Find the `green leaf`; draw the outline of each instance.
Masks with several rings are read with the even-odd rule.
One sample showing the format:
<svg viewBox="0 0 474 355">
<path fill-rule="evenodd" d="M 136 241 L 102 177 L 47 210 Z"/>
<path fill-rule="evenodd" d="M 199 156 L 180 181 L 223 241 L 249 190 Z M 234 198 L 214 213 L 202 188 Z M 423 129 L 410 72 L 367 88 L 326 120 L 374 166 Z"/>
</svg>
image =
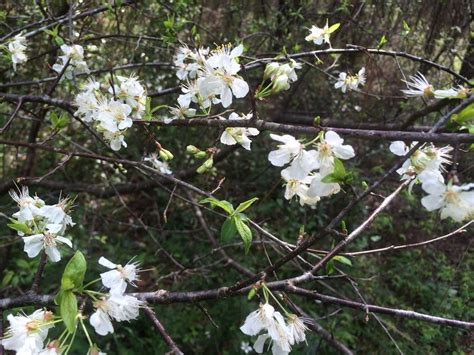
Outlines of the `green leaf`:
<svg viewBox="0 0 474 355">
<path fill-rule="evenodd" d="M 321 182 L 326 183 L 338 183 L 343 181 L 337 176 L 333 173 L 326 175 L 321 181 Z"/>
<path fill-rule="evenodd" d="M 220 235 L 222 241 L 228 241 L 234 237 L 236 235 L 237 231 L 234 220 L 234 218 L 228 217 L 223 224 L 221 228 Z"/>
<path fill-rule="evenodd" d="M 237 230 L 243 241 L 245 253 L 247 254 L 251 246 L 252 238 L 252 233 L 249 227 L 242 220 L 239 216 L 234 216 L 234 222 Z"/>
<path fill-rule="evenodd" d="M 343 256 L 339 255 L 335 256 L 334 255 L 333 260 L 334 260 L 340 263 L 350 266 L 352 266 L 352 264 L 351 260 Z"/>
<path fill-rule="evenodd" d="M 83 255 L 80 251 L 77 251 L 67 264 L 63 273 L 61 281 L 61 290 L 65 290 L 80 289 L 82 286 L 87 266 L 86 261 Z"/>
<path fill-rule="evenodd" d="M 60 297 L 59 303 L 60 307 L 60 314 L 67 329 L 69 333 L 73 333 L 76 327 L 76 318 L 78 309 L 77 304 L 77 299 L 73 292 L 69 291 L 63 291 Z"/>
<path fill-rule="evenodd" d="M 344 178 L 346 175 L 347 174 L 344 166 L 341 160 L 336 158 L 334 158 L 334 169 L 333 174 L 341 178 Z"/>
<path fill-rule="evenodd" d="M 12 223 L 7 224 L 8 227 L 18 232 L 20 232 L 24 234 L 31 234 L 32 232 L 31 230 L 26 224 L 18 222 L 18 221 L 11 219 Z"/>
<path fill-rule="evenodd" d="M 380 40 L 378 46 L 377 44 L 377 49 L 381 49 L 388 41 L 385 35 L 383 35 Z"/>
<path fill-rule="evenodd" d="M 231 203 L 227 201 L 223 200 L 218 200 L 214 198 L 210 197 L 199 201 L 200 204 L 209 203 L 213 209 L 216 206 L 224 210 L 227 214 L 231 215 L 234 213 L 234 209 Z"/>
<path fill-rule="evenodd" d="M 331 25 L 328 30 L 329 33 L 333 33 L 334 32 L 340 27 L 340 23 L 336 23 L 336 24 Z"/>
<path fill-rule="evenodd" d="M 242 212 L 244 211 L 251 206 L 254 202 L 258 200 L 259 199 L 255 197 L 251 199 L 244 202 L 240 203 L 236 210 L 238 212 Z"/>
</svg>

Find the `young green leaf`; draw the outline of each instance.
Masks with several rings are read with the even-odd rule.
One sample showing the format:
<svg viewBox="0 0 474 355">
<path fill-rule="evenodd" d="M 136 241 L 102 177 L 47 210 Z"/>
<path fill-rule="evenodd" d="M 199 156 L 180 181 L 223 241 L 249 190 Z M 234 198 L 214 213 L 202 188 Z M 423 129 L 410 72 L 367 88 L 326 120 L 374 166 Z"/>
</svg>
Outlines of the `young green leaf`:
<svg viewBox="0 0 474 355">
<path fill-rule="evenodd" d="M 67 264 L 63 273 L 61 281 L 61 290 L 66 290 L 80 289 L 82 286 L 87 266 L 86 261 L 83 255 L 80 251 L 77 251 Z"/>
<path fill-rule="evenodd" d="M 333 33 L 334 32 L 340 27 L 340 23 L 336 23 L 336 24 L 331 25 L 328 30 L 329 33 Z"/>
<path fill-rule="evenodd" d="M 231 215 L 234 213 L 234 209 L 232 205 L 232 204 L 227 201 L 223 200 L 218 200 L 214 198 L 210 197 L 211 198 L 206 198 L 198 202 L 202 203 L 200 204 L 209 203 L 213 209 L 216 206 L 224 210 L 227 214 Z"/>
<path fill-rule="evenodd" d="M 251 206 L 254 202 L 258 200 L 259 199 L 255 197 L 251 199 L 244 202 L 240 203 L 236 210 L 238 212 L 242 212 L 244 211 Z"/>
<path fill-rule="evenodd" d="M 234 218 L 230 217 L 228 217 L 223 224 L 221 228 L 220 235 L 222 241 L 228 241 L 234 237 L 237 233 L 237 230 L 235 224 Z"/>
<path fill-rule="evenodd" d="M 59 303 L 60 307 L 60 314 L 67 329 L 69 333 L 73 333 L 76 327 L 76 318 L 78 309 L 77 304 L 77 299 L 72 291 L 63 291 L 60 297 Z"/>
<path fill-rule="evenodd" d="M 343 256 L 339 255 L 335 256 L 334 255 L 333 260 L 334 260 L 340 263 L 350 266 L 352 266 L 352 264 L 351 260 Z"/>
<path fill-rule="evenodd" d="M 18 232 L 20 232 L 24 234 L 30 234 L 32 233 L 31 229 L 26 225 L 27 224 L 21 223 L 13 219 L 11 219 L 11 221 L 12 223 L 7 224 L 8 227 Z"/>
<path fill-rule="evenodd" d="M 385 35 L 383 35 L 380 40 L 378 46 L 377 44 L 377 49 L 380 49 L 384 47 L 384 46 L 388 41 Z"/>
<path fill-rule="evenodd" d="M 250 248 L 252 240 L 252 233 L 250 229 L 242 220 L 239 216 L 234 216 L 235 225 L 237 230 L 243 241 L 245 253 L 247 254 Z"/>
</svg>

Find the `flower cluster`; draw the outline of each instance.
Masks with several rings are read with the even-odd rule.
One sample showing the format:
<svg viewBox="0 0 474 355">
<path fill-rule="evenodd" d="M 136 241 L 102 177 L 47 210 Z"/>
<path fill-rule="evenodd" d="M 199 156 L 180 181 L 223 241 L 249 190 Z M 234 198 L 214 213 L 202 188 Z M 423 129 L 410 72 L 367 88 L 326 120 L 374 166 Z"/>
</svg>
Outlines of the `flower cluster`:
<svg viewBox="0 0 474 355">
<path fill-rule="evenodd" d="M 301 69 L 302 65 L 291 58 L 288 63 L 271 62 L 267 64 L 264 71 L 263 80 L 257 91 L 255 97 L 261 100 L 270 95 L 275 94 L 290 88 L 290 84 L 298 79 L 296 72 L 297 69 Z M 268 85 L 265 83 L 269 81 Z"/>
<path fill-rule="evenodd" d="M 460 85 L 456 87 L 454 87 L 447 89 L 441 89 L 435 90 L 433 86 L 428 81 L 423 74 L 419 72 L 413 76 L 410 76 L 410 81 L 403 80 L 407 85 L 407 89 L 401 90 L 406 96 L 411 97 L 415 97 L 419 96 L 422 97 L 427 98 L 446 99 L 444 98 L 453 99 L 463 99 L 467 97 L 471 91 L 471 90 Z"/>
<path fill-rule="evenodd" d="M 339 87 L 344 94 L 348 90 L 357 90 L 359 86 L 363 86 L 365 84 L 366 80 L 365 68 L 364 67 L 359 70 L 357 74 L 353 75 L 348 74 L 345 72 L 340 72 L 337 80 L 334 86 L 337 90 Z"/>
<path fill-rule="evenodd" d="M 227 127 L 220 137 L 220 142 L 227 145 L 233 145 L 238 144 L 242 146 L 245 150 L 250 150 L 251 141 L 248 136 L 255 136 L 259 134 L 259 130 L 255 128 L 237 127 Z M 229 120 L 248 120 L 252 117 L 252 113 L 245 115 L 240 116 L 234 112 L 229 115 Z"/>
<path fill-rule="evenodd" d="M 8 43 L 8 52 L 10 53 L 13 66 L 13 67 L 16 72 L 16 65 L 19 64 L 24 63 L 27 61 L 27 57 L 25 53 L 26 47 L 27 49 L 26 42 L 26 38 L 20 33 L 13 38 L 13 40 Z"/>
<path fill-rule="evenodd" d="M 27 187 L 22 187 L 21 191 L 17 192 L 11 190 L 10 195 L 18 205 L 19 209 L 12 217 L 10 227 L 16 230 L 19 236 L 21 236 L 24 242 L 24 250 L 30 258 L 36 257 L 43 249 L 51 262 L 57 262 L 61 259 L 61 255 L 58 249 L 60 245 L 64 244 L 72 248 L 72 242 L 63 236 L 68 226 L 73 226 L 74 224 L 68 213 L 70 211 L 72 202 L 69 198 L 60 199 L 58 203 L 53 205 L 46 205 L 44 201 L 37 196 L 31 197 Z"/>
<path fill-rule="evenodd" d="M 186 47 L 183 47 L 179 49 L 174 61 L 177 68 L 177 77 L 184 82 L 181 87 L 182 93 L 179 97 L 178 102 L 178 106 L 170 110 L 172 115 L 171 119 L 181 119 L 187 117 L 193 117 L 196 113 L 196 109 L 189 108 L 192 102 L 204 111 L 208 110 L 212 104 L 221 104 L 225 108 L 229 107 L 232 103 L 233 97 L 238 98 L 242 98 L 246 96 L 249 91 L 248 83 L 237 74 L 241 68 L 238 61 L 243 51 L 243 44 L 233 48 L 229 45 L 223 45 L 212 51 L 201 48 L 193 51 Z"/>
<path fill-rule="evenodd" d="M 343 145 L 344 140 L 335 132 L 331 131 L 319 136 L 319 142 L 315 144 L 316 149 L 305 151 L 305 145 L 290 135 L 279 136 L 271 133 L 271 138 L 284 144 L 279 145 L 278 149 L 270 152 L 268 158 L 272 165 L 281 167 L 289 163 L 291 164 L 286 169 L 282 170 L 281 175 L 286 182 L 285 198 L 289 200 L 298 195 L 301 206 L 306 204 L 310 205 L 314 205 L 323 197 L 338 193 L 341 189 L 337 179 L 333 178 L 334 173 L 342 164 L 341 159 L 345 160 L 355 157 L 354 149 L 349 145 Z"/>
<path fill-rule="evenodd" d="M 127 284 L 134 286 L 138 278 L 139 269 L 137 269 L 138 263 L 129 263 L 122 267 L 121 265 L 115 264 L 103 257 L 99 258 L 99 264 L 112 270 L 100 274 L 102 284 L 109 289 L 109 293 L 94 302 L 96 310 L 94 314 L 90 317 L 90 323 L 98 334 L 103 336 L 109 333 L 113 333 L 114 329 L 112 323 L 112 319 L 119 322 L 132 320 L 137 318 L 139 314 L 139 307 L 144 303 L 133 296 L 124 294 Z"/>
<path fill-rule="evenodd" d="M 421 183 L 421 187 L 428 195 L 422 198 L 421 203 L 428 211 L 441 210 L 441 218 L 444 219 L 449 217 L 458 222 L 474 217 L 474 191 L 468 191 L 474 187 L 474 184 L 468 184 L 460 186 L 454 185 L 450 181 L 446 184 L 442 173 L 445 171 L 444 166 L 450 163 L 450 154 L 452 147 L 448 146 L 437 148 L 433 145 L 429 144 L 415 151 L 412 155 L 397 172 L 402 176 L 402 180 L 413 179 L 410 185 L 410 190 L 415 182 Z M 397 141 L 390 144 L 390 151 L 394 154 L 400 156 L 406 155 L 410 149 L 416 142 L 409 147 L 403 142 Z"/>
<path fill-rule="evenodd" d="M 72 79 L 75 75 L 80 74 L 89 73 L 89 69 L 86 62 L 84 60 L 84 50 L 82 46 L 78 45 L 68 45 L 64 44 L 60 47 L 63 55 L 58 57 L 58 63 L 53 65 L 52 69 L 58 73 L 61 73 L 63 70 L 65 65 L 68 65 L 63 76 L 68 79 Z"/>
<path fill-rule="evenodd" d="M 263 353 L 265 342 L 269 339 L 272 345 L 272 353 L 275 355 L 282 355 L 289 354 L 292 345 L 306 340 L 305 332 L 307 328 L 299 317 L 293 314 L 288 314 L 286 322 L 282 314 L 274 309 L 268 302 L 260 305 L 259 309 L 250 313 L 243 324 L 240 329 L 245 335 L 253 336 L 257 335 L 263 331 L 264 333 L 259 335 L 253 346 L 254 350 L 258 353 Z"/>
<path fill-rule="evenodd" d="M 21 314 L 16 316 L 9 314 L 7 318 L 10 324 L 3 339 L 0 343 L 6 350 L 12 350 L 19 354 L 28 355 L 41 354 L 43 355 L 50 354 L 48 346 L 44 348 L 44 342 L 48 335 L 48 331 L 53 325 L 53 313 L 42 309 L 34 311 L 31 315 Z"/>
<path fill-rule="evenodd" d="M 116 151 L 120 150 L 122 146 L 127 147 L 124 137 L 125 132 L 133 125 L 133 119 L 141 119 L 145 112 L 147 98 L 145 90 L 134 75 L 127 77 L 117 76 L 115 77 L 118 82 L 108 86 L 106 92 L 102 91 L 100 84 L 92 80 L 86 85 L 83 91 L 76 96 L 75 102 L 78 108 L 75 114 L 86 122 L 94 121 L 96 125 L 96 129 L 103 134 L 104 138 L 109 142 L 111 148 Z"/>
</svg>

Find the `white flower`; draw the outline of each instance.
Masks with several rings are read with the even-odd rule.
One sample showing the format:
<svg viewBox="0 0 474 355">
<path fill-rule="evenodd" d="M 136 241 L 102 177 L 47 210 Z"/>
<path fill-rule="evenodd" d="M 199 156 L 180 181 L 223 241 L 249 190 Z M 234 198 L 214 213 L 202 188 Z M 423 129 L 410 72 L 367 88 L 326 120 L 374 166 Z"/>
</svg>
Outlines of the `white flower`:
<svg viewBox="0 0 474 355">
<path fill-rule="evenodd" d="M 325 171 L 321 173 L 315 173 L 312 177 L 310 184 L 309 190 L 307 192 L 308 197 L 313 198 L 319 197 L 324 197 L 336 194 L 340 191 L 340 185 L 337 183 L 328 183 L 321 181 L 329 174 L 333 171 Z"/>
<path fill-rule="evenodd" d="M 139 314 L 139 308 L 143 302 L 132 296 L 113 293 L 103 298 L 95 303 L 96 311 L 90 318 L 90 323 L 99 335 L 105 335 L 114 331 L 112 323 L 112 319 L 119 321 L 129 321 L 137 318 Z"/>
<path fill-rule="evenodd" d="M 278 145 L 278 149 L 270 152 L 268 156 L 268 159 L 272 165 L 281 167 L 290 162 L 294 158 L 301 153 L 304 148 L 303 144 L 290 135 L 282 135 L 270 134 L 270 137 L 275 140 L 284 144 Z"/>
<path fill-rule="evenodd" d="M 422 187 L 424 190 L 424 184 L 435 179 L 443 184 L 444 180 L 441 172 L 445 170 L 444 166 L 450 163 L 450 153 L 453 148 L 449 146 L 438 148 L 434 147 L 431 143 L 419 149 L 412 154 L 410 158 L 405 161 L 401 168 L 397 169 L 397 173 L 402 176 L 402 180 L 412 179 L 414 176 L 422 183 Z M 396 141 L 391 143 L 389 150 L 397 156 L 405 156 L 411 148 L 417 143 L 413 142 L 410 147 L 401 141 Z M 416 180 L 413 180 L 409 188 L 411 189 Z"/>
<path fill-rule="evenodd" d="M 45 202 L 36 196 L 32 198 L 29 194 L 28 186 L 22 186 L 22 190 L 17 193 L 13 190 L 10 190 L 9 193 L 12 199 L 17 203 L 20 210 L 12 215 L 15 219 L 16 217 L 20 223 L 32 221 L 34 218 L 40 215 L 40 208 L 44 206 Z"/>
<path fill-rule="evenodd" d="M 178 69 L 176 73 L 177 77 L 181 80 L 192 79 L 197 78 L 199 70 L 203 67 L 206 60 L 205 57 L 208 55 L 209 51 L 208 49 L 200 48 L 194 51 L 189 49 L 189 48 L 185 46 L 179 48 L 175 57 L 174 62 L 175 65 Z"/>
<path fill-rule="evenodd" d="M 91 122 L 94 118 L 98 106 L 98 102 L 96 97 L 93 92 L 84 91 L 78 94 L 75 99 L 75 103 L 78 108 L 74 115 L 81 117 L 85 122 Z"/>
<path fill-rule="evenodd" d="M 128 263 L 122 267 L 122 265 L 113 263 L 104 257 L 99 258 L 99 264 L 113 270 L 100 274 L 102 281 L 103 285 L 111 290 L 111 293 L 124 293 L 126 289 L 127 282 L 133 286 L 136 287 L 134 282 L 138 280 L 137 273 L 140 270 L 137 270 L 138 263 Z"/>
<path fill-rule="evenodd" d="M 46 218 L 48 223 L 55 224 L 60 224 L 63 226 L 62 231 L 68 226 L 73 226 L 76 224 L 72 220 L 72 218 L 67 214 L 66 209 L 69 209 L 68 205 L 72 202 L 67 198 L 63 199 L 60 199 L 58 203 L 54 205 L 46 205 L 40 208 L 39 213 L 42 217 Z"/>
<path fill-rule="evenodd" d="M 289 63 L 281 64 L 274 62 L 267 64 L 264 74 L 264 79 L 270 79 L 272 82 L 272 92 L 277 93 L 281 91 L 290 89 L 290 83 L 297 81 L 296 69 L 301 69 L 301 64 L 291 59 Z"/>
<path fill-rule="evenodd" d="M 44 249 L 50 261 L 57 262 L 61 260 L 61 256 L 58 248 L 58 244 L 65 244 L 72 248 L 72 244 L 70 240 L 61 236 L 57 235 L 61 230 L 64 226 L 61 224 L 46 224 L 46 230 L 42 233 L 41 233 L 26 237 L 23 237 L 24 244 L 24 251 L 27 253 L 28 257 L 32 258 L 38 255 L 40 251 Z"/>
<path fill-rule="evenodd" d="M 463 185 L 461 186 L 448 184 L 448 185 L 436 180 L 431 180 L 424 184 L 423 189 L 429 194 L 421 199 L 421 204 L 429 211 L 441 209 L 441 220 L 449 217 L 458 222 L 468 219 L 474 218 L 474 191 L 468 191 L 474 188 L 474 183 Z"/>
<path fill-rule="evenodd" d="M 293 314 L 288 317 L 287 322 L 288 329 L 291 336 L 290 343 L 292 345 L 295 343 L 303 342 L 307 339 L 305 333 L 308 329 L 304 324 L 302 320 L 297 316 Z"/>
<path fill-rule="evenodd" d="M 459 87 L 453 87 L 449 89 L 441 90 L 434 90 L 433 94 L 436 99 L 446 99 L 444 98 L 453 99 L 462 99 L 466 98 L 470 91 L 471 90 L 462 86 L 457 86 Z"/>
<path fill-rule="evenodd" d="M 133 122 L 129 116 L 132 110 L 130 106 L 119 101 L 111 100 L 101 104 L 97 115 L 97 119 L 100 123 L 99 127 L 104 130 L 114 133 L 120 130 L 126 129 L 132 126 Z"/>
<path fill-rule="evenodd" d="M 252 348 L 248 342 L 244 341 L 242 341 L 241 344 L 240 349 L 246 354 L 248 354 L 252 352 Z"/>
<path fill-rule="evenodd" d="M 334 157 L 345 160 L 353 158 L 355 154 L 353 147 L 349 145 L 344 145 L 344 140 L 336 132 L 332 131 L 327 131 L 322 137 L 322 141 L 317 144 L 318 157 L 319 165 L 322 169 L 327 170 L 331 170 L 334 163 Z M 327 172 L 330 173 L 331 171 Z"/>
<path fill-rule="evenodd" d="M 124 136 L 122 131 L 111 132 L 109 131 L 104 131 L 103 134 L 104 134 L 104 138 L 109 141 L 111 149 L 115 151 L 116 151 L 120 150 L 122 146 L 127 148 L 127 145 L 124 139 Z"/>
<path fill-rule="evenodd" d="M 58 73 L 61 73 L 65 65 L 69 60 L 69 64 L 64 75 L 67 79 L 72 79 L 74 74 L 79 74 L 88 73 L 89 69 L 86 62 L 84 60 L 84 51 L 82 46 L 78 45 L 73 45 L 69 46 L 65 44 L 61 46 L 62 56 L 59 56 L 59 60 L 63 63 L 57 63 L 53 65 L 52 69 Z"/>
<path fill-rule="evenodd" d="M 255 136 L 259 134 L 259 130 L 255 128 L 237 127 L 230 127 L 225 129 L 220 138 L 221 143 L 228 145 L 232 145 L 239 144 L 247 150 L 250 150 L 251 141 L 247 136 Z M 249 120 L 252 116 L 252 114 L 244 115 L 240 116 L 234 112 L 229 115 L 229 120 Z"/>
<path fill-rule="evenodd" d="M 252 336 L 257 335 L 261 331 L 270 327 L 274 322 L 274 315 L 275 311 L 274 307 L 267 303 L 261 304 L 257 310 L 250 313 L 246 318 L 245 323 L 239 328 L 244 334 Z"/>
<path fill-rule="evenodd" d="M 175 107 L 170 108 L 170 112 L 172 117 L 170 118 L 165 119 L 165 123 L 169 124 L 172 120 L 179 119 L 184 119 L 187 117 L 191 117 L 195 116 L 196 112 L 196 109 L 190 108 L 189 107 L 190 102 L 188 100 L 184 95 L 180 95 L 178 98 L 178 105 Z"/>
<path fill-rule="evenodd" d="M 249 85 L 237 74 L 240 70 L 240 65 L 236 60 L 241 54 L 243 50 L 243 46 L 241 45 L 231 50 L 229 46 L 223 46 L 214 51 L 212 55 L 208 58 L 205 69 L 202 76 L 198 79 L 197 83 L 200 95 L 205 98 L 219 96 L 223 107 L 227 108 L 232 102 L 232 96 L 239 98 L 245 97 L 249 91 Z"/>
<path fill-rule="evenodd" d="M 21 315 L 13 316 L 11 313 L 7 318 L 10 324 L 5 337 L 0 342 L 6 350 L 13 350 L 20 354 L 26 355 L 31 354 L 31 355 L 38 354 L 43 348 L 43 343 L 47 336 L 49 327 L 50 329 L 53 325 L 48 323 L 52 318 L 52 313 L 42 310 L 37 310 L 30 315 Z"/>
<path fill-rule="evenodd" d="M 364 67 L 359 70 L 358 74 L 354 75 L 350 75 L 344 72 L 340 72 L 337 80 L 334 86 L 337 90 L 339 87 L 344 94 L 348 90 L 346 89 L 352 90 L 356 90 L 359 86 L 363 86 L 366 81 L 365 69 Z"/>
<path fill-rule="evenodd" d="M 290 200 L 296 195 L 304 199 L 306 198 L 308 185 L 311 183 L 312 177 L 308 175 L 307 171 L 301 168 L 300 164 L 292 164 L 287 168 L 281 171 L 281 175 L 283 179 L 287 182 L 286 186 L 285 195 L 285 199 Z"/>
<path fill-rule="evenodd" d="M 153 167 L 161 173 L 164 174 L 172 174 L 172 172 L 169 168 L 168 162 L 164 162 L 158 159 L 158 155 L 155 153 L 151 153 L 150 155 L 144 158 L 144 161 L 148 161 L 152 163 Z"/>
<path fill-rule="evenodd" d="M 410 97 L 422 96 L 423 97 L 428 98 L 433 96 L 433 87 L 426 79 L 422 74 L 418 72 L 415 76 L 410 76 L 410 81 L 401 80 L 407 84 L 407 89 L 401 91 L 406 95 Z"/>
<path fill-rule="evenodd" d="M 141 118 L 144 111 L 145 111 L 146 97 L 146 91 L 135 76 L 131 75 L 130 77 L 116 76 L 117 79 L 121 85 L 115 86 L 112 90 L 112 86 L 108 91 L 112 94 L 115 90 L 115 95 L 121 100 L 122 100 L 128 105 L 132 108 L 133 113 L 132 115 L 136 118 Z"/>
<path fill-rule="evenodd" d="M 17 34 L 13 39 L 8 45 L 8 51 L 10 52 L 13 66 L 13 67 L 16 72 L 16 65 L 19 64 L 23 63 L 27 61 L 27 57 L 25 53 L 26 48 L 26 38 L 20 34 Z"/>
<path fill-rule="evenodd" d="M 332 25 L 330 28 L 328 25 L 328 20 L 323 28 L 318 28 L 320 27 L 313 25 L 310 29 L 309 28 L 310 34 L 305 37 L 306 42 L 307 41 L 312 41 L 314 44 L 319 45 L 326 43 L 330 45 L 330 34 L 336 30 L 339 26 L 339 24 Z"/>
</svg>

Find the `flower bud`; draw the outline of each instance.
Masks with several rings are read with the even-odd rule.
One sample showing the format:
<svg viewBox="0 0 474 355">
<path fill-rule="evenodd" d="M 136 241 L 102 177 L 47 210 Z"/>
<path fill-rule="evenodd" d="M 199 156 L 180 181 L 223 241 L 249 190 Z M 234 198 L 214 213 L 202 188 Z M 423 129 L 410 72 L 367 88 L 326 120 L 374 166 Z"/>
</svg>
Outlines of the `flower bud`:
<svg viewBox="0 0 474 355">
<path fill-rule="evenodd" d="M 269 78 L 278 71 L 280 64 L 276 62 L 272 62 L 266 65 L 263 77 L 264 80 L 270 79 Z"/>
<path fill-rule="evenodd" d="M 277 93 L 286 90 L 288 90 L 290 86 L 288 82 L 289 80 L 288 76 L 285 74 L 281 75 L 279 75 L 273 82 L 272 93 Z"/>
<path fill-rule="evenodd" d="M 200 152 L 202 151 L 195 146 L 193 145 L 188 145 L 186 148 L 187 153 L 191 154 L 195 154 Z"/>
<path fill-rule="evenodd" d="M 206 152 L 202 151 L 199 151 L 201 152 L 196 152 L 198 153 L 194 154 L 194 157 L 198 159 L 202 159 L 206 157 L 207 156 Z"/>
<path fill-rule="evenodd" d="M 160 158 L 164 161 L 172 160 L 174 158 L 173 154 L 169 151 L 163 148 L 159 151 Z"/>
<path fill-rule="evenodd" d="M 197 173 L 200 174 L 204 173 L 211 169 L 213 166 L 213 157 L 211 157 L 205 161 L 197 170 Z"/>
</svg>

